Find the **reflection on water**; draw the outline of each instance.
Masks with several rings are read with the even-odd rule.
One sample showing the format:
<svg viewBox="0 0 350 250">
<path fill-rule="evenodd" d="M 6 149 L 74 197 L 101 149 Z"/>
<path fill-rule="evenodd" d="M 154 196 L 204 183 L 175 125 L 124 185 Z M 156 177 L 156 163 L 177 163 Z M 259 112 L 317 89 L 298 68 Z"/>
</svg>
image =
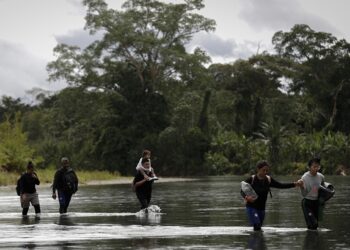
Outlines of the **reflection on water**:
<svg viewBox="0 0 350 250">
<path fill-rule="evenodd" d="M 248 249 L 259 250 L 265 250 L 267 249 L 265 241 L 264 234 L 263 232 L 254 232 L 250 234 L 248 241 Z"/>
<path fill-rule="evenodd" d="M 70 226 L 74 225 L 72 218 L 68 215 L 67 214 L 63 214 L 58 217 L 58 222 L 56 224 L 63 226 Z"/>
<path fill-rule="evenodd" d="M 152 200 L 153 204 L 149 211 L 138 211 L 139 204 L 128 185 L 81 187 L 78 194 L 73 197 L 69 213 L 62 215 L 57 213 L 57 201 L 51 200 L 49 188 L 39 189 L 42 211 L 40 220 L 31 214 L 27 217 L 22 217 L 18 199 L 13 191 L 0 189 L 0 248 L 7 249 L 25 248 L 30 249 L 74 249 L 78 248 L 123 249 L 208 249 L 308 249 L 322 250 L 331 249 L 350 249 L 350 233 L 348 229 L 350 218 L 350 205 L 347 201 L 350 194 L 347 178 L 341 179 L 335 176 L 326 180 L 336 183 L 337 195 L 326 205 L 324 220 L 321 224 L 320 230 L 315 232 L 306 230 L 300 203 L 301 198 L 298 190 L 273 190 L 273 198 L 268 200 L 264 232 L 254 232 L 248 224 L 242 199 L 239 194 L 240 177 L 222 177 L 220 178 L 207 178 L 199 181 L 180 183 L 155 183 Z M 292 179 L 288 177 L 280 177 L 281 181 Z"/>
<path fill-rule="evenodd" d="M 305 237 L 303 247 L 304 250 L 315 249 L 323 250 L 324 249 L 324 243 L 322 239 L 323 236 L 318 231 L 314 231 L 308 230 Z"/>
<path fill-rule="evenodd" d="M 34 249 L 38 246 L 36 244 L 32 243 L 26 243 L 28 244 L 24 244 L 20 247 L 22 248 L 27 249 Z"/>
<path fill-rule="evenodd" d="M 22 215 L 21 224 L 26 225 L 38 224 L 40 221 L 40 217 L 34 216 L 35 217 L 23 216 Z"/>
</svg>

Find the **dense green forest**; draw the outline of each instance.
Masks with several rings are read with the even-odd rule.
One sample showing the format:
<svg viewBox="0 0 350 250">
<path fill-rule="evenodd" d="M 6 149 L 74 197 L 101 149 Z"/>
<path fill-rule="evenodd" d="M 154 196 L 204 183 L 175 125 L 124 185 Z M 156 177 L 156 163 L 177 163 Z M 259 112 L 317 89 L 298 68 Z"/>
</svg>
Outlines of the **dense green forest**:
<svg viewBox="0 0 350 250">
<path fill-rule="evenodd" d="M 297 24 L 288 31 L 277 31 L 272 38 L 274 52 L 264 52 L 226 64 L 213 64 L 206 52 L 198 48 L 191 52 L 186 51 L 185 46 L 195 33 L 215 31 L 215 21 L 198 14 L 198 10 L 205 7 L 201 0 L 189 0 L 181 4 L 174 4 L 151 0 L 127 0 L 121 10 L 110 9 L 103 0 L 83 0 L 86 9 L 86 28 L 92 34 L 102 34 L 101 38 L 84 49 L 59 43 L 55 48 L 56 60 L 49 63 L 47 69 L 50 81 L 65 80 L 69 86 L 58 93 L 47 96 L 42 93 L 37 94 L 37 104 L 29 105 L 20 100 L 3 95 L 0 107 L 0 160 L 2 171 L 22 171 L 27 161 L 31 158 L 41 169 L 56 165 L 61 156 L 69 156 L 76 168 L 87 170 L 106 170 L 124 175 L 132 175 L 142 150 L 146 148 L 152 150 L 152 164 L 159 175 L 180 176 L 242 174 L 250 172 L 258 160 L 266 159 L 272 164 L 271 171 L 276 174 L 299 174 L 305 171 L 308 159 L 314 155 L 322 158 L 323 173 L 338 174 L 343 170 L 347 171 L 350 160 L 350 43 L 328 33 L 317 31 L 304 24 Z"/>
</svg>

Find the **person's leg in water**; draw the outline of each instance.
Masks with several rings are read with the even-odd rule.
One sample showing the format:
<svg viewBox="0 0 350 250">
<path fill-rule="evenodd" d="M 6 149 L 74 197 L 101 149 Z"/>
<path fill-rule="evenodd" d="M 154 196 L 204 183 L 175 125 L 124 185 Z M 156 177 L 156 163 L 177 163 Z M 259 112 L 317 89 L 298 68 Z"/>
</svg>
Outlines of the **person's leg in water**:
<svg viewBox="0 0 350 250">
<path fill-rule="evenodd" d="M 263 210 L 258 210 L 254 208 L 250 207 L 246 207 L 246 209 L 249 221 L 252 226 L 253 226 L 255 232 L 256 231 L 261 231 L 261 227 L 262 227 L 265 216 L 265 211 Z"/>
<path fill-rule="evenodd" d="M 35 192 L 32 196 L 31 200 L 31 204 L 32 204 L 35 210 L 36 216 L 40 216 L 41 211 L 39 201 L 38 194 L 36 193 Z"/>
<path fill-rule="evenodd" d="M 147 200 L 146 194 L 145 196 L 144 194 L 140 192 L 136 192 L 136 194 L 141 206 L 141 210 L 147 208 L 149 204 Z"/>
<path fill-rule="evenodd" d="M 318 226 L 318 202 L 316 199 L 315 201 L 313 200 L 303 199 L 302 202 L 302 208 L 304 215 L 305 221 L 308 229 L 313 230 L 317 230 Z"/>
<path fill-rule="evenodd" d="M 25 216 L 26 216 L 29 210 L 29 207 L 25 208 L 23 208 L 22 211 L 22 215 Z"/>
<path fill-rule="evenodd" d="M 40 205 L 38 204 L 39 205 L 34 205 L 35 212 L 38 216 L 41 212 Z"/>
<path fill-rule="evenodd" d="M 29 206 L 30 206 L 29 200 L 27 196 L 27 194 L 22 194 L 21 196 L 21 200 L 22 214 L 23 216 L 27 216 L 27 214 L 29 210 Z"/>
<path fill-rule="evenodd" d="M 71 197 L 73 195 L 60 191 L 58 191 L 59 205 L 60 205 L 59 210 L 60 214 L 67 213 L 67 210 L 70 203 Z"/>
<path fill-rule="evenodd" d="M 64 213 L 67 213 L 68 207 L 69 207 L 72 196 L 72 194 L 68 193 L 66 193 L 65 196 L 66 196 L 66 200 L 64 209 Z"/>
<path fill-rule="evenodd" d="M 151 193 L 147 194 L 146 200 L 147 202 L 147 208 L 150 204 L 151 198 Z"/>
</svg>

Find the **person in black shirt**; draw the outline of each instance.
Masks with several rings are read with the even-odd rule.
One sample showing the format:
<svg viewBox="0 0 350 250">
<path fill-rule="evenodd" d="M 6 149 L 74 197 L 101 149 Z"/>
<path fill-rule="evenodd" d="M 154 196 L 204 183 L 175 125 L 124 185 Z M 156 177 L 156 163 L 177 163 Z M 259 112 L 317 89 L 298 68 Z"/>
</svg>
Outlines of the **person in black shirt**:
<svg viewBox="0 0 350 250">
<path fill-rule="evenodd" d="M 151 201 L 152 189 L 153 180 L 151 180 L 151 175 L 152 175 L 151 171 L 145 172 L 146 176 L 138 170 L 134 178 L 133 182 L 136 194 L 141 206 L 141 209 L 144 209 L 148 207 Z M 149 159 L 145 158 L 143 158 L 141 162 L 143 168 L 148 169 L 150 168 L 150 163 Z"/>
<path fill-rule="evenodd" d="M 41 212 L 38 194 L 36 191 L 35 185 L 40 185 L 40 183 L 39 179 L 37 175 L 34 171 L 34 166 L 32 162 L 30 161 L 27 165 L 27 171 L 21 176 L 19 180 L 20 198 L 22 210 L 22 215 L 26 217 L 31 203 L 35 210 L 36 216 L 39 217 Z"/>
<path fill-rule="evenodd" d="M 66 213 L 70 203 L 72 195 L 77 191 L 78 187 L 78 179 L 75 173 L 72 168 L 70 168 L 69 164 L 69 160 L 66 156 L 61 159 L 61 165 L 62 165 L 60 169 L 56 171 L 52 187 L 52 192 L 53 190 L 52 197 L 54 199 L 56 199 L 56 189 L 59 200 L 59 213 L 61 214 Z"/>
<path fill-rule="evenodd" d="M 281 183 L 267 175 L 269 168 L 269 164 L 265 161 L 260 161 L 257 165 L 257 174 L 252 176 L 245 180 L 246 183 L 250 184 L 258 196 L 255 200 L 252 196 L 246 196 L 242 194 L 245 200 L 246 204 L 246 209 L 250 224 L 253 226 L 255 231 L 260 231 L 264 221 L 265 215 L 265 210 L 268 193 L 270 192 L 270 187 L 285 189 L 299 186 L 302 184 L 298 182 L 290 183 Z"/>
</svg>

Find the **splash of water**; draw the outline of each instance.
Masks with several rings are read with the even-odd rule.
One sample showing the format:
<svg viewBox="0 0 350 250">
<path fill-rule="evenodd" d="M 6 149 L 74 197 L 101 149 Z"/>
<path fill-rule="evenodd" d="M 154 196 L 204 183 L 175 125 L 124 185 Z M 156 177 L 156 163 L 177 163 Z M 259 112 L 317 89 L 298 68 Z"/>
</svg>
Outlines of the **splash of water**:
<svg viewBox="0 0 350 250">
<path fill-rule="evenodd" d="M 138 213 L 137 211 L 136 216 L 141 217 L 152 214 L 160 214 L 161 212 L 161 208 L 159 206 L 155 205 L 150 205 L 150 206 L 144 209 L 141 209 Z"/>
</svg>

